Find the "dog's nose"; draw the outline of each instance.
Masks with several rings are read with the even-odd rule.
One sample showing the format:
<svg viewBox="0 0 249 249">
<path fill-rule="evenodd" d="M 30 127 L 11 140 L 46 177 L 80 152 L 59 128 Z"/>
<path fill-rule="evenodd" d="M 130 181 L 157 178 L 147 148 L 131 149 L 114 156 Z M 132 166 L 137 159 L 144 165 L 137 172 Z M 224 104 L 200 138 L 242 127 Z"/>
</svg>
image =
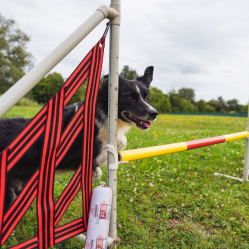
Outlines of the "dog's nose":
<svg viewBox="0 0 249 249">
<path fill-rule="evenodd" d="M 155 110 L 150 110 L 149 113 L 149 117 L 153 120 L 155 120 L 158 114 L 157 110 L 153 109 Z"/>
</svg>

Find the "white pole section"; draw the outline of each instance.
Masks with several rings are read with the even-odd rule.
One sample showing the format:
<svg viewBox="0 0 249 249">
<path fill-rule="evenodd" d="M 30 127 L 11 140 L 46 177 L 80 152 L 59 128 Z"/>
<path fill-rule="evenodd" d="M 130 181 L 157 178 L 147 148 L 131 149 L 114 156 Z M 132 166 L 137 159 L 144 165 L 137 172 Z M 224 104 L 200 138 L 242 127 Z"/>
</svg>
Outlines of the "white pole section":
<svg viewBox="0 0 249 249">
<path fill-rule="evenodd" d="M 120 15 L 111 21 L 110 32 L 110 51 L 109 80 L 108 113 L 108 126 L 109 124 L 108 132 L 108 143 L 112 146 L 117 150 L 117 131 L 118 109 L 118 97 L 119 65 L 119 46 L 120 24 Z M 113 154 L 108 151 L 108 186 L 112 188 L 112 194 L 113 192 L 112 201 L 111 219 L 110 222 L 109 237 L 113 238 L 115 242 L 117 238 L 117 220 L 116 216 L 117 208 L 117 168 L 109 168 L 110 165 L 115 163 Z M 112 0 L 111 7 L 115 9 L 120 13 L 120 6 L 121 0 Z M 109 247 L 110 249 L 113 245 Z"/>
<path fill-rule="evenodd" d="M 249 137 L 247 137 L 246 140 L 245 154 L 244 165 L 243 177 L 243 181 L 248 181 L 249 167 Z M 248 101 L 248 105 L 247 120 L 247 129 L 245 130 L 249 131 L 249 103 Z"/>
<path fill-rule="evenodd" d="M 245 130 L 249 131 L 249 100 L 248 102 L 248 106 L 247 119 L 247 129 Z"/>
<path fill-rule="evenodd" d="M 0 101 L 0 118 L 17 102 L 24 96 L 49 72 L 75 47 L 95 28 L 98 24 L 106 18 L 113 19 L 119 14 L 113 9 L 107 6 L 102 5 L 77 29 L 57 47 L 44 59 L 38 64 L 28 73 L 24 76 L 12 87 L 1 96 Z"/>
</svg>

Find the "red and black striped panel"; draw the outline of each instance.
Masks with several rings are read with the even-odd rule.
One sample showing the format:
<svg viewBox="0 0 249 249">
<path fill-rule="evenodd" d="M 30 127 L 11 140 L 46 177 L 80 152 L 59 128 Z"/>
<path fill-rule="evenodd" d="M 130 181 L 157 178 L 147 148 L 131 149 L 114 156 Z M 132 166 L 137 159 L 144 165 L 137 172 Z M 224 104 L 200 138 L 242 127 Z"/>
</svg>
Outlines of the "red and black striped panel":
<svg viewBox="0 0 249 249">
<path fill-rule="evenodd" d="M 48 106 L 47 121 L 46 125 L 44 142 L 43 146 L 42 159 L 39 176 L 39 181 L 37 201 L 37 207 L 39 238 L 40 243 L 39 244 L 40 249 L 46 248 L 54 246 L 54 206 L 53 191 L 54 175 L 55 167 L 56 151 L 60 141 L 61 132 L 62 128 L 62 124 L 64 101 L 64 87 L 49 101 Z"/>
<path fill-rule="evenodd" d="M 10 248 L 48 248 L 61 241 L 76 235 L 86 230 L 91 194 L 91 186 L 93 151 L 94 122 L 97 93 L 102 65 L 106 32 L 103 37 L 99 41 L 82 61 L 65 83 L 61 89 L 49 102 L 30 122 L 27 126 L 8 147 L 0 155 L 1 164 L 0 173 L 0 247 L 4 244 L 11 233 L 25 213 L 37 194 L 38 233 L 34 238 Z M 42 159 L 40 168 L 36 171 L 7 212 L 3 213 L 5 195 L 6 173 L 13 168 L 18 161 L 26 152 L 30 147 L 43 133 L 44 135 L 44 142 L 42 154 Z M 83 130 L 83 154 L 82 163 L 60 197 L 55 206 L 54 204 L 53 194 L 54 172 L 56 167 L 60 162 L 81 130 Z M 83 83 L 87 77 L 89 77 L 85 102 L 79 109 L 62 133 L 63 109 L 73 95 Z M 55 228 L 67 208 L 77 193 L 81 185 L 83 190 L 83 213 L 82 218 L 61 227 Z"/>
</svg>

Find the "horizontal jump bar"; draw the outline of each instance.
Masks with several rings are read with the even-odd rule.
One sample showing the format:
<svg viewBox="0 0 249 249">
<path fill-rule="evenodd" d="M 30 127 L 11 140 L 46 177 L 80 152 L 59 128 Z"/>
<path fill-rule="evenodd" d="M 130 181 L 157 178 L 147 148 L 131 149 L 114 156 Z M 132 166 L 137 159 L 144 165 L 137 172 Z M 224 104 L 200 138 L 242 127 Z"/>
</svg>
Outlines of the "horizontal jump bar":
<svg viewBox="0 0 249 249">
<path fill-rule="evenodd" d="M 140 159 L 148 158 L 157 156 L 179 152 L 193 149 L 212 145 L 220 143 L 222 143 L 230 141 L 247 137 L 249 137 L 249 131 L 245 131 L 243 132 L 235 133 L 231 134 L 214 137 L 207 138 L 196 140 L 185 142 L 171 144 L 144 148 L 124 151 L 120 151 L 119 153 L 121 157 L 121 161 L 132 161 Z"/>
</svg>

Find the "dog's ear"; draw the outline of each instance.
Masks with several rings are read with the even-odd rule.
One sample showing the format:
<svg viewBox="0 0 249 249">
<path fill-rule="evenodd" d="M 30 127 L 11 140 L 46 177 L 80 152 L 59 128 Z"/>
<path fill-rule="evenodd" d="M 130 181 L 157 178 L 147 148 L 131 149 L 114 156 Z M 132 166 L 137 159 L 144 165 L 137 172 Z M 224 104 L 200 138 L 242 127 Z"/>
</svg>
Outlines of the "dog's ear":
<svg viewBox="0 0 249 249">
<path fill-rule="evenodd" d="M 143 76 L 137 78 L 136 80 L 137 80 L 143 83 L 148 87 L 146 88 L 149 88 L 151 81 L 152 83 L 153 78 L 153 74 L 154 68 L 153 66 L 150 66 L 146 68 Z"/>
<path fill-rule="evenodd" d="M 109 76 L 109 74 L 105 75 L 103 77 L 104 80 L 108 80 Z"/>
</svg>

